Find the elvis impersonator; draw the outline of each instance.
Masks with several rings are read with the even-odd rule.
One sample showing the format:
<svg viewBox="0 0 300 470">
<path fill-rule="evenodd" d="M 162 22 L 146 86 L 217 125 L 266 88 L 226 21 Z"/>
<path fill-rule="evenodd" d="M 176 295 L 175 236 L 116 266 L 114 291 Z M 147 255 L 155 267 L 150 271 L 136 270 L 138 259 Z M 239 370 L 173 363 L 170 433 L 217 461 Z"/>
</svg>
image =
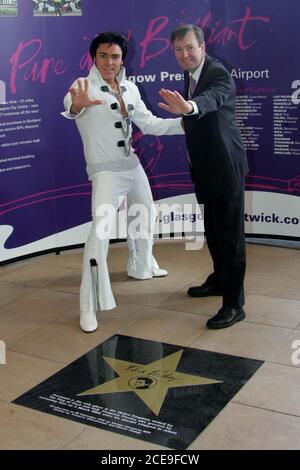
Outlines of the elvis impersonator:
<svg viewBox="0 0 300 470">
<path fill-rule="evenodd" d="M 80 291 L 80 328 L 86 332 L 96 331 L 98 325 L 96 311 L 113 309 L 116 305 L 111 287 L 106 258 L 108 250 L 109 240 L 115 221 L 115 217 L 109 217 L 105 233 L 101 236 L 99 225 L 101 207 L 108 205 L 114 208 L 116 214 L 121 202 L 127 197 L 128 212 L 133 205 L 140 204 L 148 215 L 141 218 L 140 237 L 133 237 L 128 230 L 128 240 L 129 256 L 127 266 L 128 276 L 138 279 L 146 279 L 168 275 L 167 271 L 160 269 L 152 254 L 153 234 L 155 219 L 155 209 L 151 191 L 147 177 L 131 145 L 132 139 L 132 123 L 136 124 L 144 134 L 161 135 L 184 134 L 180 118 L 162 119 L 154 116 L 146 107 L 135 84 L 125 79 L 125 71 L 122 65 L 127 53 L 127 40 L 121 33 L 105 32 L 94 38 L 90 47 L 90 54 L 93 61 L 93 65 L 87 78 L 82 78 L 75 81 L 64 99 L 65 112 L 61 114 L 69 119 L 75 119 L 83 144 L 87 172 L 92 184 L 92 224 L 84 251 L 82 280 Z"/>
</svg>

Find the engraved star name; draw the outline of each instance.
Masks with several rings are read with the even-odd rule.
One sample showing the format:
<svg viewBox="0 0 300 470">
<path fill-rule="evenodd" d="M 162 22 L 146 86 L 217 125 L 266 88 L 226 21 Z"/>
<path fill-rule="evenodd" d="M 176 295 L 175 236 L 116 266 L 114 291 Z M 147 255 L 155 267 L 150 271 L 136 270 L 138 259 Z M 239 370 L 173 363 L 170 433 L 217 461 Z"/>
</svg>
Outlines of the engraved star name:
<svg viewBox="0 0 300 470">
<path fill-rule="evenodd" d="M 169 388 L 184 387 L 198 385 L 207 385 L 221 383 L 219 381 L 204 377 L 195 376 L 175 371 L 182 355 L 183 350 L 177 352 L 146 365 L 134 363 L 109 357 L 104 357 L 104 359 L 115 371 L 120 376 L 79 394 L 79 396 L 88 395 L 98 395 L 110 393 L 133 392 L 137 395 L 154 414 L 159 415 L 160 410 L 164 401 Z"/>
</svg>

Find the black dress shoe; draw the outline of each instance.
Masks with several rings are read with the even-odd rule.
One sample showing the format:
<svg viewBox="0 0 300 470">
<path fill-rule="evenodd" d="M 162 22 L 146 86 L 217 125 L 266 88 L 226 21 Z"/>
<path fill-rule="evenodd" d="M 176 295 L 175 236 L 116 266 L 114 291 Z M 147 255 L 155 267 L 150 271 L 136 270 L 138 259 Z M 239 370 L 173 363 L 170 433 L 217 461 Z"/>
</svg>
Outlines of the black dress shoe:
<svg viewBox="0 0 300 470">
<path fill-rule="evenodd" d="M 215 316 L 208 320 L 206 324 L 207 328 L 212 329 L 219 329 L 226 328 L 231 326 L 237 322 L 241 321 L 246 317 L 244 310 L 240 307 L 241 308 L 222 307 Z"/>
<path fill-rule="evenodd" d="M 212 285 L 204 283 L 202 285 L 189 288 L 187 292 L 188 295 L 192 297 L 199 297 L 218 296 L 223 296 L 223 291 L 220 289 Z"/>
</svg>

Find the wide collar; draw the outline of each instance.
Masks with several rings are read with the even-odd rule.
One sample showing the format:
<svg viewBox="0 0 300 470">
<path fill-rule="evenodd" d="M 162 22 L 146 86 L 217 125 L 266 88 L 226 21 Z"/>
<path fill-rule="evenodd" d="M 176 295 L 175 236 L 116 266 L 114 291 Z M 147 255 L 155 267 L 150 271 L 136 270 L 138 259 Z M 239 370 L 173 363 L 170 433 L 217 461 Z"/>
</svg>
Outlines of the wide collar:
<svg viewBox="0 0 300 470">
<path fill-rule="evenodd" d="M 108 85 L 95 65 L 94 63 L 92 67 L 90 70 L 88 78 L 99 83 L 101 87 L 102 86 L 108 86 Z M 116 78 L 120 85 L 125 79 L 126 73 L 125 69 L 122 65 Z"/>
</svg>

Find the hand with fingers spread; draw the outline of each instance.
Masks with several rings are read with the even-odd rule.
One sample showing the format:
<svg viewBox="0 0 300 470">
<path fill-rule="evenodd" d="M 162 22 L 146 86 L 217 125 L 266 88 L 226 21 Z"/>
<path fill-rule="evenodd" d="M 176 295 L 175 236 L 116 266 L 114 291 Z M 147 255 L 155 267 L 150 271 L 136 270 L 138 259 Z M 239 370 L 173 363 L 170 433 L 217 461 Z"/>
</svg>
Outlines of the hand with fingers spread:
<svg viewBox="0 0 300 470">
<path fill-rule="evenodd" d="M 159 92 L 160 97 L 165 101 L 157 104 L 162 109 L 177 115 L 178 114 L 187 114 L 192 112 L 193 108 L 192 104 L 187 101 L 176 91 L 172 91 L 164 89 L 161 89 Z"/>
<path fill-rule="evenodd" d="M 69 91 L 71 95 L 72 100 L 71 113 L 73 114 L 77 114 L 84 108 L 91 107 L 89 106 L 104 104 L 104 101 L 98 100 L 94 100 L 90 99 L 89 94 L 89 83 L 87 79 L 84 79 L 82 85 L 82 80 L 78 79 L 77 82 L 78 88 L 72 87 Z"/>
</svg>

